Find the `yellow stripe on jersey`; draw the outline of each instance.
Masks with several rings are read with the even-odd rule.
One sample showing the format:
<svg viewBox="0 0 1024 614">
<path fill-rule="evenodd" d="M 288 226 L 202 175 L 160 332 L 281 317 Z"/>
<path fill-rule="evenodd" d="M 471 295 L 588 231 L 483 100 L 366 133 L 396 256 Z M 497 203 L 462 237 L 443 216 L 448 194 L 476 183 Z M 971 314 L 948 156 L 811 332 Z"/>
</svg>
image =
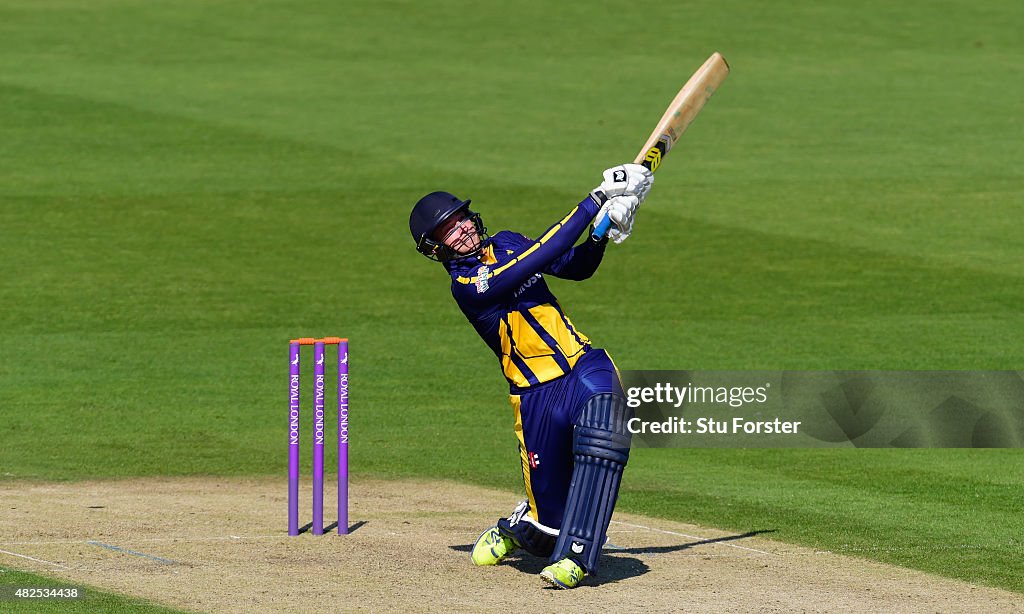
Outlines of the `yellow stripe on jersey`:
<svg viewBox="0 0 1024 614">
<path fill-rule="evenodd" d="M 530 471 L 528 452 L 525 442 L 521 411 L 521 399 L 520 395 L 510 395 L 510 401 L 514 410 L 515 422 L 514 430 L 519 442 L 523 476 L 525 488 L 528 498 L 530 507 L 529 514 L 534 520 L 539 522 L 535 497 L 532 489 Z"/>
<path fill-rule="evenodd" d="M 512 358 L 512 351 L 519 358 L 529 371 L 533 373 L 539 383 L 549 381 L 566 374 L 553 357 L 556 350 L 547 345 L 519 312 L 513 311 L 508 314 L 508 327 L 503 319 L 499 325 L 499 333 L 502 350 L 502 365 L 505 376 L 517 387 L 529 387 L 531 383 L 519 369 Z"/>
<path fill-rule="evenodd" d="M 528 311 L 556 343 L 558 347 L 550 347 L 519 311 L 508 312 L 507 321 L 503 318 L 499 324 L 499 334 L 502 354 L 501 363 L 505 377 L 517 387 L 525 388 L 532 385 L 513 359 L 513 353 L 536 378 L 538 383 L 543 383 L 567 374 L 555 358 L 556 354 L 564 356 L 570 368 L 574 367 L 589 343 L 589 339 L 574 327 L 567 317 L 563 320 L 562 315 L 550 303 L 532 307 Z"/>
<path fill-rule="evenodd" d="M 518 387 L 527 387 L 531 384 L 526 377 L 515 364 L 511 357 L 512 348 L 511 341 L 504 319 L 499 322 L 499 334 L 502 354 L 501 361 L 502 369 L 506 378 Z"/>
<path fill-rule="evenodd" d="M 549 231 L 526 250 L 502 266 L 490 272 L 490 277 L 493 278 L 505 270 L 521 261 L 535 251 L 552 237 L 576 212 L 580 207 L 577 205 L 561 220 L 549 229 Z M 478 280 L 477 276 L 470 278 L 460 276 L 455 279 L 460 283 L 465 284 L 476 284 Z M 489 254 L 493 259 L 493 249 Z M 489 264 L 485 261 L 484 264 Z"/>
<path fill-rule="evenodd" d="M 589 344 L 589 339 L 577 331 L 567 316 L 564 321 L 561 315 L 551 304 L 543 304 L 530 308 L 529 311 L 554 340 L 559 345 L 558 349 L 566 358 L 572 368 L 585 349 L 584 344 Z M 577 342 L 577 335 L 583 343 Z"/>
</svg>

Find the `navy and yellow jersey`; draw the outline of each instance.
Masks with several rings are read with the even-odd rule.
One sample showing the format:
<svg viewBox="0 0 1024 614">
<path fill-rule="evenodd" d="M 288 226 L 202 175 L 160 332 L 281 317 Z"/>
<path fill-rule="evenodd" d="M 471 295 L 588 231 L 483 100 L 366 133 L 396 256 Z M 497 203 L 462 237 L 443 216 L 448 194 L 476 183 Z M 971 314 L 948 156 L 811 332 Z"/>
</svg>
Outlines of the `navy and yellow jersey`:
<svg viewBox="0 0 1024 614">
<path fill-rule="evenodd" d="M 572 280 L 584 280 L 595 272 L 603 257 L 605 242 L 596 243 L 590 240 L 573 247 L 599 210 L 597 203 L 589 196 L 536 240 L 508 231 L 499 232 L 488 240 L 479 255 L 450 261 L 447 266 L 452 279 L 452 293 L 460 308 L 480 335 L 500 360 L 502 370 L 513 392 L 555 379 L 570 372 L 581 356 L 590 349 L 590 340 L 576 329 L 545 282 L 544 274 Z"/>
</svg>

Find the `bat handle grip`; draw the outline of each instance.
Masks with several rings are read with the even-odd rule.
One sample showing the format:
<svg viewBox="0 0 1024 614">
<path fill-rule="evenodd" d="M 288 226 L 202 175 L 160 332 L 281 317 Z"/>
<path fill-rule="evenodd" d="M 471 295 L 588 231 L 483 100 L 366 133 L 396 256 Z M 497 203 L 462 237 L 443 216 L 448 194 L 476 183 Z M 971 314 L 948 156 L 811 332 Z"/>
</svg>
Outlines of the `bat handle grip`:
<svg viewBox="0 0 1024 614">
<path fill-rule="evenodd" d="M 607 214 L 594 229 L 591 236 L 594 241 L 599 241 L 605 238 L 610 228 L 611 224 L 610 218 Z"/>
</svg>

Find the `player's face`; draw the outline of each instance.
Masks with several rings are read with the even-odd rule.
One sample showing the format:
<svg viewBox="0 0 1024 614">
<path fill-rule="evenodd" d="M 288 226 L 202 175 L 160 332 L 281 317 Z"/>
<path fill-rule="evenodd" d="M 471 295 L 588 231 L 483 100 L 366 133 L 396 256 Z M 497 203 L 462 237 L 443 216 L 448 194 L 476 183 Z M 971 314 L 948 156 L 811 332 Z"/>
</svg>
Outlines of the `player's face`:
<svg viewBox="0 0 1024 614">
<path fill-rule="evenodd" d="M 462 213 L 458 213 L 451 219 L 446 221 L 438 230 L 436 234 L 444 244 L 459 254 L 467 254 L 479 248 L 480 244 L 480 238 L 473 220 Z"/>
</svg>

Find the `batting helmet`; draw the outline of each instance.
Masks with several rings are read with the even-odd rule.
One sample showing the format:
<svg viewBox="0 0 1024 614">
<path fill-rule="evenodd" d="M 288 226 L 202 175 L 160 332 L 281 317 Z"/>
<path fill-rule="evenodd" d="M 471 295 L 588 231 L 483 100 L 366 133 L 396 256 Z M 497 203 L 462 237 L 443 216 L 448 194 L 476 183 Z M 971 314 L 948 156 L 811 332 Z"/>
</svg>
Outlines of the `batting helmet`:
<svg viewBox="0 0 1024 614">
<path fill-rule="evenodd" d="M 448 192 L 438 191 L 426 195 L 415 204 L 410 215 L 410 230 L 418 251 L 431 259 L 443 262 L 459 257 L 465 257 L 473 254 L 457 254 L 433 235 L 446 221 L 459 212 L 465 212 L 466 216 L 473 220 L 482 243 L 486 238 L 486 231 L 478 214 L 469 209 L 471 200 L 463 201 Z"/>
</svg>

